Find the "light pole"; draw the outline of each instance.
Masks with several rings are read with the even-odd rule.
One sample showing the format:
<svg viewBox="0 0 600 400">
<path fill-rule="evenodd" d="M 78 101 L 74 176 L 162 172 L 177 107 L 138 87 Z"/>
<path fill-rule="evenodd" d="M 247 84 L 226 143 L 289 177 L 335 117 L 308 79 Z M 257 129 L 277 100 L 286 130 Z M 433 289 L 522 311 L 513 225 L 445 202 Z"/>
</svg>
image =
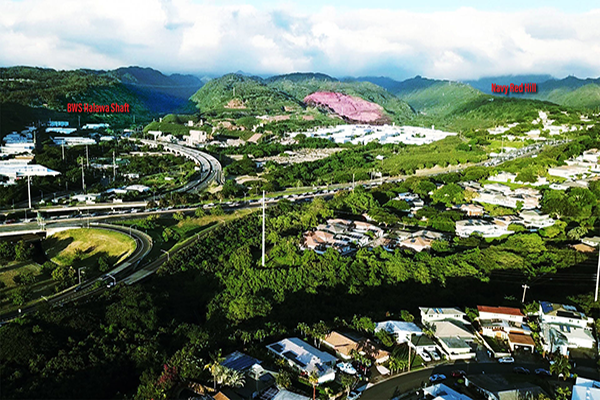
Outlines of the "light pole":
<svg viewBox="0 0 600 400">
<path fill-rule="evenodd" d="M 116 286 L 116 278 L 111 274 L 107 274 L 107 276 L 113 279 L 113 286 Z"/>
<path fill-rule="evenodd" d="M 531 288 L 527 285 L 526 284 L 522 285 L 522 286 L 524 290 L 522 299 L 522 303 L 526 302 L 525 301 L 526 291 L 528 288 Z"/>
<path fill-rule="evenodd" d="M 170 261 L 170 255 L 169 251 L 168 251 L 161 249 L 161 252 L 165 253 L 166 255 L 167 253 L 167 261 Z"/>
<path fill-rule="evenodd" d="M 79 285 L 81 285 L 81 271 L 86 269 L 86 267 L 81 267 L 79 268 L 78 269 L 78 275 L 79 281 Z"/>
</svg>

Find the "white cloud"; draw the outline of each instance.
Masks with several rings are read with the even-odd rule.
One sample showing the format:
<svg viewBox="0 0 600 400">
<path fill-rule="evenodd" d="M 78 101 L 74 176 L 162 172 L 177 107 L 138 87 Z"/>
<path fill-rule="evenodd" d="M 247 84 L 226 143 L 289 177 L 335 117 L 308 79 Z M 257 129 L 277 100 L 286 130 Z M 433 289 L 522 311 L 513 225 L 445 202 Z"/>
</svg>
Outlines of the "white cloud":
<svg viewBox="0 0 600 400">
<path fill-rule="evenodd" d="M 495 12 L 464 8 L 453 11 L 426 13 L 381 9 L 346 9 L 325 7 L 312 14 L 304 14 L 294 7 L 267 9 L 245 4 L 211 2 L 197 3 L 191 0 L 94 0 L 72 1 L 31 0 L 27 1 L 0 0 L 0 65 L 38 65 L 63 69 L 84 68 L 108 69 L 126 65 L 150 66 L 169 72 L 206 72 L 221 73 L 240 70 L 261 74 L 316 70 L 336 75 L 355 75 L 381 72 L 398 77 L 419 73 L 431 77 L 456 79 L 505 74 L 532 73 L 549 73 L 560 77 L 569 74 L 600 76 L 600 10 L 581 13 L 565 13 L 550 8 L 516 12 Z"/>
</svg>

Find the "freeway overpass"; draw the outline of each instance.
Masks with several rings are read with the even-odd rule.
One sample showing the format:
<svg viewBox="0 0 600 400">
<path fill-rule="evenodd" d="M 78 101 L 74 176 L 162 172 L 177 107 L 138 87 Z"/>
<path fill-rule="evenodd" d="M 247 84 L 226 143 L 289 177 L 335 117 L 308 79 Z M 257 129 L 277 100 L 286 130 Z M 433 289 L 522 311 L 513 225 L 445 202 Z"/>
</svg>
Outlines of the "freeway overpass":
<svg viewBox="0 0 600 400">
<path fill-rule="evenodd" d="M 204 152 L 178 144 L 142 139 L 132 139 L 130 140 L 139 140 L 145 145 L 152 147 L 157 147 L 161 144 L 165 150 L 176 155 L 185 157 L 193 161 L 197 165 L 202 167 L 201 178 L 191 182 L 176 190 L 179 192 L 186 192 L 194 190 L 201 190 L 208 186 L 213 180 L 220 184 L 224 183 L 221 164 L 216 158 Z"/>
<path fill-rule="evenodd" d="M 149 253 L 153 246 L 152 238 L 143 232 L 133 229 L 108 224 L 96 223 L 92 223 L 93 227 L 103 229 L 117 231 L 128 235 L 135 240 L 136 247 L 132 254 L 125 260 L 118 264 L 113 269 L 103 276 L 77 286 L 73 286 L 53 296 L 35 302 L 18 310 L 9 312 L 0 316 L 0 326 L 3 323 L 25 314 L 36 311 L 44 301 L 51 305 L 61 305 L 67 302 L 78 300 L 89 295 L 101 292 L 107 288 L 107 283 L 120 281 L 120 279 L 127 277 L 135 270 L 138 265 Z M 81 228 L 81 225 L 62 223 L 64 224 L 53 224 L 47 231 L 68 229 L 71 228 Z"/>
</svg>

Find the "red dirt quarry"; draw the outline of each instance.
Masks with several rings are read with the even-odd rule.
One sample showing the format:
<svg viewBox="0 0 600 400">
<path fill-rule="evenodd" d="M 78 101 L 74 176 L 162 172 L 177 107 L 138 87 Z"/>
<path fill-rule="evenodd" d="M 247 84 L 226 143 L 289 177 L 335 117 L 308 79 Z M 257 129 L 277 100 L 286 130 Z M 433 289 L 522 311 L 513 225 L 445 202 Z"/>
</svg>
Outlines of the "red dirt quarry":
<svg viewBox="0 0 600 400">
<path fill-rule="evenodd" d="M 308 105 L 327 108 L 344 118 L 348 120 L 363 123 L 378 123 L 380 124 L 389 122 L 389 118 L 384 113 L 383 107 L 375 103 L 370 102 L 358 97 L 355 97 L 335 92 L 315 92 L 304 98 L 304 102 Z"/>
</svg>

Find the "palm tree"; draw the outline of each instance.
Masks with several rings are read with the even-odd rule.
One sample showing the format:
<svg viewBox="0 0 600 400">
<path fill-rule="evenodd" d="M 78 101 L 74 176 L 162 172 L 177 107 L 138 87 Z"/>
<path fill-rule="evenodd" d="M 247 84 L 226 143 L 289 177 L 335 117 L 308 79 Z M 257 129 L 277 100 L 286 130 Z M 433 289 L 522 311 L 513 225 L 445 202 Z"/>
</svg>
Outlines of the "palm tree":
<svg viewBox="0 0 600 400">
<path fill-rule="evenodd" d="M 225 359 L 221 354 L 221 349 L 216 354 L 211 355 L 212 361 L 205 365 L 204 369 L 209 370 L 214 380 L 214 389 L 216 390 L 217 381 L 223 381 L 224 368 L 221 364 Z"/>
<path fill-rule="evenodd" d="M 312 384 L 313 388 L 313 400 L 316 400 L 316 386 L 318 385 L 318 381 L 319 377 L 316 371 L 313 371 L 309 376 L 309 382 Z"/>
<path fill-rule="evenodd" d="M 436 327 L 433 323 L 429 322 L 425 322 L 424 325 L 423 333 L 425 333 L 425 335 L 431 338 L 433 338 L 435 335 Z"/>
<path fill-rule="evenodd" d="M 554 359 L 554 363 L 550 367 L 550 372 L 558 376 L 562 375 L 565 381 L 570 375 L 571 365 L 566 357 L 556 353 L 556 357 Z"/>
<path fill-rule="evenodd" d="M 243 372 L 224 367 L 225 372 L 224 375 L 223 384 L 226 386 L 238 388 L 239 387 L 243 387 L 245 383 L 245 376 Z"/>
<path fill-rule="evenodd" d="M 396 372 L 403 371 L 408 365 L 408 361 L 405 359 L 400 358 L 395 356 L 391 356 L 389 360 L 389 368 L 392 372 Z"/>
</svg>

